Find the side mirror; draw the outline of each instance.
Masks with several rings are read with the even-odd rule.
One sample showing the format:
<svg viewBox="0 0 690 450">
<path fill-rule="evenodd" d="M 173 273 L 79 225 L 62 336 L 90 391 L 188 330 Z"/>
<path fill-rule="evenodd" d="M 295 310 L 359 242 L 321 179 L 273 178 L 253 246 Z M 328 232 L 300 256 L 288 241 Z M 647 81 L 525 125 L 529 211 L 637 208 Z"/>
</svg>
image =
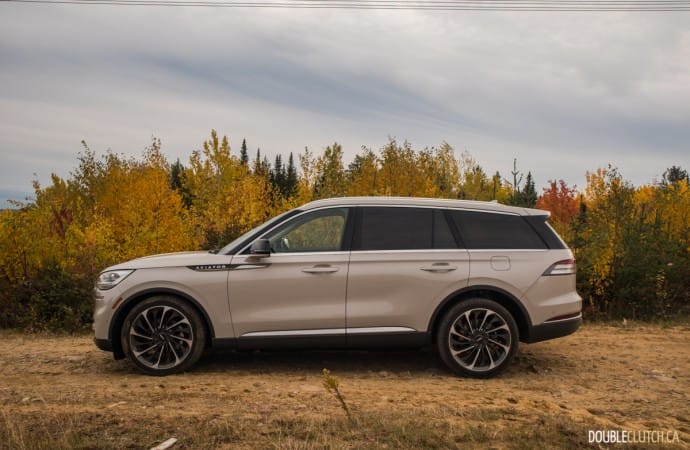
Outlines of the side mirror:
<svg viewBox="0 0 690 450">
<path fill-rule="evenodd" d="M 253 256 L 263 257 L 270 256 L 270 241 L 267 239 L 258 239 L 253 242 L 250 248 L 250 254 Z"/>
</svg>

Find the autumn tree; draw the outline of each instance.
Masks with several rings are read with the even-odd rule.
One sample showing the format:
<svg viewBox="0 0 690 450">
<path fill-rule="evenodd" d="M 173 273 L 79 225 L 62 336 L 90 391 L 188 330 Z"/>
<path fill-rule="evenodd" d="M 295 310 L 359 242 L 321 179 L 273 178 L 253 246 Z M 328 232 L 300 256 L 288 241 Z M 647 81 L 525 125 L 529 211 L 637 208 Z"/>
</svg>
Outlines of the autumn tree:
<svg viewBox="0 0 690 450">
<path fill-rule="evenodd" d="M 457 158 L 450 144 L 415 150 L 410 143 L 391 139 L 378 150 L 364 148 L 345 165 L 343 148 L 336 142 L 317 156 L 307 148 L 298 156 L 299 170 L 291 152 L 286 160 L 278 153 L 272 166 L 258 148 L 255 160 L 249 161 L 244 140 L 238 157 L 232 153 L 227 137 L 211 132 L 211 137 L 185 162 L 168 163 L 156 138 L 138 158 L 128 158 L 110 151 L 100 156 L 84 143 L 75 168 L 65 179 L 54 174 L 45 187 L 34 181 L 34 200 L 15 203 L 16 209 L 0 211 L 0 327 L 25 327 L 78 329 L 89 323 L 92 305 L 90 297 L 94 278 L 99 271 L 114 263 L 153 253 L 219 247 L 271 216 L 317 198 L 345 195 L 398 195 L 493 200 L 550 210 L 550 222 L 573 249 L 578 263 L 578 290 L 585 300 L 586 318 L 609 318 L 667 319 L 673 315 L 690 313 L 690 194 L 687 171 L 677 165 L 668 169 L 659 183 L 634 187 L 612 166 L 587 173 L 587 183 L 582 193 L 561 180 L 551 181 L 537 200 L 531 172 L 527 172 L 525 183 L 514 159 L 512 180 L 504 180 L 499 172 L 488 172 L 466 151 Z"/>
<path fill-rule="evenodd" d="M 490 180 L 484 170 L 468 152 L 462 152 L 459 163 L 460 175 L 460 185 L 458 195 L 460 199 L 489 201 L 495 200 L 501 203 L 506 203 L 511 195 L 511 189 L 508 183 L 503 182 L 499 172 L 496 172 Z"/>
<path fill-rule="evenodd" d="M 348 187 L 347 194 L 351 196 L 372 196 L 378 194 L 377 181 L 377 177 L 379 170 L 377 158 L 376 154 L 370 148 L 362 148 L 362 152 L 354 157 L 353 161 L 348 165 L 347 174 L 347 183 Z"/>
<path fill-rule="evenodd" d="M 395 138 L 390 138 L 388 143 L 380 150 L 379 159 L 379 170 L 377 176 L 377 190 L 381 195 L 394 196 L 413 196 L 428 197 L 433 196 L 435 189 L 433 181 L 428 175 L 423 166 L 429 167 L 431 162 L 428 154 L 421 156 L 413 150 L 412 145 L 406 141 L 399 145 Z"/>
<path fill-rule="evenodd" d="M 315 198 L 326 198 L 343 196 L 346 191 L 346 181 L 343 163 L 343 151 L 341 146 L 337 142 L 330 146 L 326 147 L 322 156 L 316 158 L 316 170 L 318 174 L 314 188 L 314 194 Z"/>
<path fill-rule="evenodd" d="M 550 222 L 563 238 L 568 242 L 572 238 L 571 233 L 571 225 L 577 217 L 579 210 L 578 194 L 575 187 L 569 187 L 564 180 L 553 181 L 555 180 L 549 180 L 549 186 L 543 189 L 543 193 L 536 202 L 536 208 L 550 211 L 551 215 Z"/>
<path fill-rule="evenodd" d="M 79 164 L 68 179 L 52 175 L 50 184 L 44 187 L 34 182 L 35 200 L 2 217 L 0 241 L 2 271 L 0 275 L 0 322 L 6 325 L 76 329 L 88 322 L 92 308 L 90 292 L 96 275 L 102 269 L 117 262 L 149 254 L 189 249 L 198 246 L 190 218 L 182 204 L 181 196 L 171 185 L 170 166 L 162 155 L 160 141 L 155 138 L 140 159 L 126 159 L 109 151 L 100 160 L 84 142 L 84 149 L 78 158 Z"/>
<path fill-rule="evenodd" d="M 192 153 L 186 175 L 186 186 L 194 195 L 190 210 L 202 235 L 203 246 L 209 248 L 221 247 L 236 237 L 264 221 L 274 212 L 273 199 L 273 192 L 269 179 L 270 168 L 264 162 L 258 149 L 253 171 L 250 172 L 240 159 L 232 155 L 227 137 L 219 138 L 215 130 L 212 130 L 210 140 L 204 142 L 202 149 Z"/>
<path fill-rule="evenodd" d="M 662 185 L 666 186 L 670 184 L 676 184 L 684 180 L 687 182 L 690 182 L 690 178 L 687 171 L 683 169 L 679 166 L 673 166 L 666 170 L 663 175 L 662 181 Z"/>
<path fill-rule="evenodd" d="M 430 174 L 437 189 L 437 195 L 444 198 L 457 198 L 459 190 L 460 172 L 458 162 L 455 156 L 455 150 L 447 142 L 443 142 L 438 149 L 434 149 L 433 156 L 433 163 L 430 168 L 431 174 Z"/>
</svg>

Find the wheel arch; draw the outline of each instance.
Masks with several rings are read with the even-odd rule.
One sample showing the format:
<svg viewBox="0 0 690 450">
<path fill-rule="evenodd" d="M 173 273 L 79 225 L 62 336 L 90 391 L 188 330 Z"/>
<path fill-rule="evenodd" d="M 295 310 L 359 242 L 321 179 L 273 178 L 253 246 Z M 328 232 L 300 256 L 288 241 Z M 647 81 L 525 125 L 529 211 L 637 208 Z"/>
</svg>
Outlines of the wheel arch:
<svg viewBox="0 0 690 450">
<path fill-rule="evenodd" d="M 430 337 L 430 342 L 436 342 L 438 327 L 443 318 L 448 310 L 465 300 L 472 298 L 485 298 L 495 301 L 507 309 L 514 318 L 518 326 L 519 340 L 523 341 L 529 337 L 532 325 L 530 317 L 524 306 L 516 297 L 504 290 L 493 286 L 479 285 L 467 287 L 453 293 L 445 298 L 437 307 L 431 317 L 428 328 Z"/>
<path fill-rule="evenodd" d="M 186 302 L 198 312 L 207 330 L 205 346 L 209 347 L 215 335 L 212 323 L 205 310 L 196 299 L 185 293 L 175 289 L 167 288 L 151 288 L 136 293 L 123 300 L 122 304 L 111 321 L 109 332 L 109 339 L 112 344 L 114 357 L 117 359 L 121 359 L 125 357 L 119 337 L 124 322 L 127 315 L 136 305 L 145 300 L 157 296 L 162 295 L 176 297 Z"/>
</svg>

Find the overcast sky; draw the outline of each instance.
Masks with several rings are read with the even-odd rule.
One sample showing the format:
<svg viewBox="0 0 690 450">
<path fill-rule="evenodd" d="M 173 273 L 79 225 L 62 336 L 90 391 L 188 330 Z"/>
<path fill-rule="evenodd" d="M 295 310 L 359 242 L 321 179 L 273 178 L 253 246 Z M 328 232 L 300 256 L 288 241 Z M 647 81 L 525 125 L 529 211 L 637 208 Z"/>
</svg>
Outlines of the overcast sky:
<svg viewBox="0 0 690 450">
<path fill-rule="evenodd" d="M 550 179 L 561 179 L 584 188 L 584 172 L 611 164 L 636 185 L 651 183 L 673 164 L 690 167 L 690 13 L 534 12 L 450 12 L 188 8 L 15 4 L 0 4 L 0 207 L 8 197 L 21 199 L 30 193 L 33 175 L 46 184 L 52 171 L 64 177 L 75 167 L 81 139 L 100 154 L 108 149 L 128 155 L 140 155 L 153 136 L 160 138 L 167 158 L 187 162 L 190 152 L 199 148 L 212 129 L 228 136 L 235 152 L 245 137 L 252 153 L 259 147 L 272 158 L 276 153 L 301 152 L 306 145 L 317 154 L 334 141 L 343 144 L 347 164 L 363 145 L 378 150 L 390 136 L 411 142 L 416 149 L 450 143 L 459 153 L 468 150 L 489 174 L 498 170 L 507 177 L 515 157 L 521 170 L 533 172 L 539 190 Z"/>
</svg>

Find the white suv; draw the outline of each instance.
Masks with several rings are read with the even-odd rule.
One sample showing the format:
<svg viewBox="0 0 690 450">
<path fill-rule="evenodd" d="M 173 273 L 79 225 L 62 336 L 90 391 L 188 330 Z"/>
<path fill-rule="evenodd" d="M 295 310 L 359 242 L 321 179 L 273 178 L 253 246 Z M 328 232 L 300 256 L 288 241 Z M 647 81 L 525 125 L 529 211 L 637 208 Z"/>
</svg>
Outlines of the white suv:
<svg viewBox="0 0 690 450">
<path fill-rule="evenodd" d="M 243 235 L 217 252 L 190 252 L 144 257 L 108 268 L 100 274 L 95 291 L 94 329 L 97 347 L 114 353 L 115 358 L 129 357 L 142 372 L 161 376 L 185 371 L 195 364 L 207 346 L 243 349 L 314 348 L 354 348 L 361 349 L 436 346 L 442 359 L 454 373 L 485 378 L 503 370 L 515 354 L 519 341 L 534 342 L 571 334 L 581 323 L 581 299 L 575 289 L 576 266 L 571 252 L 547 223 L 549 212 L 484 202 L 411 198 L 362 197 L 319 200 L 282 214 Z"/>
</svg>

